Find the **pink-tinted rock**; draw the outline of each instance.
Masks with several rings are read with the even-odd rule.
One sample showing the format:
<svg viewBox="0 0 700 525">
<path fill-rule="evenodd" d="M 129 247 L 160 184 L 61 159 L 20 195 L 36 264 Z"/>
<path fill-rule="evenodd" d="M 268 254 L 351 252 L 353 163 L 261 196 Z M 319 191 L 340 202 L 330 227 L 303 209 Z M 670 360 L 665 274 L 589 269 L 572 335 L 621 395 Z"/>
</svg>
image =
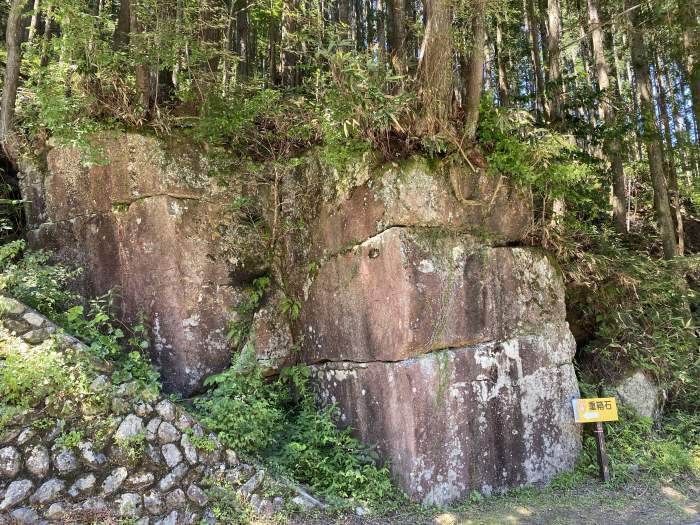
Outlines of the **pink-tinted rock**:
<svg viewBox="0 0 700 525">
<path fill-rule="evenodd" d="M 439 231 L 393 227 L 362 243 L 349 252 L 332 258 L 321 267 L 309 287 L 297 326 L 298 334 L 303 336 L 301 344 L 303 360 L 310 363 L 324 361 L 396 361 L 444 348 L 454 348 L 507 338 L 516 333 L 536 332 L 544 322 L 564 319 L 563 286 L 544 254 L 530 249 L 485 246 L 470 236 L 449 234 Z"/>
<path fill-rule="evenodd" d="M 450 228 L 470 232 L 502 242 L 522 240 L 532 219 L 526 192 L 513 187 L 504 177 L 490 176 L 482 169 L 473 169 L 463 164 L 430 166 L 426 160 L 414 159 L 400 164 L 381 168 L 363 184 L 343 194 L 346 198 L 322 203 L 314 232 L 313 244 L 321 253 L 332 254 L 361 242 L 392 226 L 408 226 Z"/>
<path fill-rule="evenodd" d="M 282 367 L 291 365 L 294 359 L 293 352 L 294 343 L 288 314 L 283 311 L 282 304 L 284 296 L 277 290 L 254 315 L 250 332 L 250 342 L 253 344 L 258 361 L 263 368 L 265 374 L 269 375 L 278 372 Z"/>
<path fill-rule="evenodd" d="M 185 158 L 168 156 L 158 141 L 136 135 L 121 135 L 117 138 L 102 141 L 107 165 L 83 167 L 79 151 L 65 148 L 49 151 L 48 172 L 43 175 L 30 169 L 24 178 L 25 195 L 43 194 L 29 214 L 30 229 L 28 236 L 31 247 L 51 250 L 60 259 L 84 267 L 83 291 L 86 296 L 95 296 L 116 289 L 122 314 L 128 322 L 137 322 L 143 312 L 152 331 L 152 355 L 168 389 L 189 393 L 199 387 L 205 376 L 228 367 L 230 354 L 225 335 L 232 305 L 236 303 L 236 289 L 230 285 L 229 267 L 221 255 L 219 226 L 226 223 L 228 202 L 220 189 L 207 178 L 205 162 L 193 154 Z"/>
<path fill-rule="evenodd" d="M 578 387 L 571 359 L 576 346 L 565 322 L 543 326 L 539 334 L 437 352 L 398 362 L 330 363 L 313 367 L 320 384 L 322 401 L 340 405 L 342 424 L 353 428 L 360 439 L 368 445 L 375 445 L 381 456 L 389 461 L 394 478 L 410 496 L 427 504 L 445 504 L 467 496 L 474 490 L 487 494 L 525 484 L 546 482 L 559 472 L 573 467 L 580 447 L 580 431 L 573 422 L 570 399 L 578 396 Z"/>
</svg>

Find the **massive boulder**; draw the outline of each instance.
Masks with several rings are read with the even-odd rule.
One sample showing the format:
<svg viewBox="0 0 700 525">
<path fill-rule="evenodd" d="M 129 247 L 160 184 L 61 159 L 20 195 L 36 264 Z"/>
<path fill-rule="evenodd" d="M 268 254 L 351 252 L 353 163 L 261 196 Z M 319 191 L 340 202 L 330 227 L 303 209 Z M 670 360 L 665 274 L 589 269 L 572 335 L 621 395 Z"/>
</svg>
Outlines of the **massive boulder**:
<svg viewBox="0 0 700 525">
<path fill-rule="evenodd" d="M 529 195 L 503 178 L 453 161 L 404 160 L 399 163 L 375 164 L 366 159 L 337 170 L 312 155 L 289 166 L 271 165 L 254 176 L 229 174 L 225 189 L 206 176 L 211 167 L 203 152 L 190 148 L 187 154 L 172 155 L 156 140 L 133 135 L 102 138 L 107 165 L 82 167 L 77 150 L 56 148 L 48 154 L 47 170 L 25 169 L 22 176 L 25 197 L 31 201 L 28 214 L 30 242 L 86 267 L 86 292 L 95 295 L 118 285 L 127 320 L 144 311 L 154 331 L 153 356 L 170 388 L 186 393 L 197 389 L 206 375 L 223 369 L 231 358 L 225 336 L 234 306 L 245 301 L 241 288 L 266 272 L 273 286 L 248 319 L 239 319 L 268 374 L 296 360 L 311 365 L 321 402 L 338 404 L 342 423 L 389 461 L 395 479 L 414 499 L 440 505 L 466 496 L 474 490 L 488 493 L 530 483 L 540 483 L 573 466 L 580 444 L 580 433 L 572 419 L 570 399 L 579 395 L 572 362 L 575 345 L 566 320 L 561 276 L 543 251 L 523 246 L 530 224 Z M 246 221 L 259 229 L 247 235 L 241 224 Z M 299 316 L 290 315 L 292 305 L 302 305 Z M 244 210 L 244 220 L 231 209 Z"/>
<path fill-rule="evenodd" d="M 87 296 L 96 296 L 116 288 L 122 314 L 127 321 L 136 323 L 143 314 L 153 331 L 152 355 L 168 389 L 188 393 L 198 388 L 205 377 L 226 367 L 230 361 L 226 335 L 231 306 L 236 300 L 237 290 L 230 285 L 229 269 L 218 248 L 219 226 L 227 222 L 228 194 L 205 175 L 210 168 L 201 154 L 171 156 L 156 139 L 130 134 L 121 134 L 114 138 L 105 137 L 98 143 L 104 163 L 86 166 L 78 148 L 57 148 L 49 151 L 45 171 L 26 166 L 21 175 L 24 196 L 29 202 L 27 208 L 28 238 L 31 247 L 51 250 L 60 259 L 83 267 L 82 292 Z"/>
<path fill-rule="evenodd" d="M 351 427 L 364 443 L 375 447 L 389 461 L 395 479 L 408 494 L 424 503 L 445 504 L 478 491 L 486 494 L 525 484 L 545 482 L 574 465 L 580 446 L 580 432 L 573 421 L 570 400 L 579 395 L 572 360 L 576 346 L 565 318 L 564 290 L 561 276 L 544 253 L 537 249 L 511 246 L 525 236 L 530 218 L 526 195 L 484 173 L 451 166 L 436 170 L 423 162 L 413 162 L 400 177 L 393 167 L 361 185 L 331 213 L 322 212 L 316 224 L 317 253 L 323 253 L 316 274 L 304 284 L 304 306 L 295 327 L 302 360 L 312 364 L 322 401 L 339 405 L 342 425 Z M 459 188 L 481 188 L 466 192 Z"/>
</svg>

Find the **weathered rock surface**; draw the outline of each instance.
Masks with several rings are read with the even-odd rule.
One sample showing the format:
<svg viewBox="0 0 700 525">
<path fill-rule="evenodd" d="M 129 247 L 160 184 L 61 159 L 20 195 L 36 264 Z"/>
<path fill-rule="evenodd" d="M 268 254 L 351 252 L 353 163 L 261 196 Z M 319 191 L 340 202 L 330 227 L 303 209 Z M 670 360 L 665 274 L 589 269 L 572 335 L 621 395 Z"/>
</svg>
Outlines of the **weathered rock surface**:
<svg viewBox="0 0 700 525">
<path fill-rule="evenodd" d="M 322 399 L 340 404 L 343 424 L 353 427 L 365 443 L 377 444 L 378 450 L 391 460 L 392 469 L 403 489 L 426 503 L 441 504 L 463 497 L 475 489 L 486 494 L 522 484 L 548 481 L 556 474 L 573 466 L 579 449 L 579 430 L 572 421 L 570 400 L 579 391 L 571 362 L 574 346 L 565 324 L 551 324 L 541 334 L 435 352 L 420 357 L 392 363 L 330 363 L 316 367 L 315 371 L 323 387 Z"/>
<path fill-rule="evenodd" d="M 330 215 L 322 215 L 318 233 L 324 256 L 314 276 L 303 285 L 304 306 L 294 327 L 303 361 L 313 364 L 322 402 L 339 404 L 342 425 L 350 426 L 365 444 L 376 446 L 381 456 L 390 460 L 393 476 L 407 493 L 424 503 L 443 504 L 468 496 L 474 489 L 487 494 L 520 485 L 545 482 L 574 465 L 580 446 L 580 430 L 573 422 L 569 401 L 579 393 L 572 363 L 575 344 L 565 319 L 564 291 L 561 277 L 541 250 L 503 245 L 521 239 L 527 226 L 527 208 L 518 192 L 498 188 L 499 182 L 450 170 L 445 177 L 428 178 L 420 162 L 398 177 L 390 169 L 383 180 L 369 179 Z"/>
<path fill-rule="evenodd" d="M 359 245 L 349 253 L 337 256 L 321 267 L 308 292 L 298 325 L 304 336 L 301 345 L 303 360 L 311 363 L 321 361 L 397 361 L 439 349 L 452 348 L 507 338 L 517 332 L 536 333 L 547 321 L 564 321 L 563 289 L 556 274 L 545 256 L 533 250 L 518 248 L 494 248 L 481 244 L 472 238 L 449 235 L 432 237 L 430 232 L 391 228 Z"/>
<path fill-rule="evenodd" d="M 661 416 L 663 406 L 665 399 L 665 392 L 646 374 L 641 370 L 635 370 L 615 386 L 615 391 L 617 395 L 624 404 L 631 408 L 641 417 L 646 417 L 655 419 Z"/>
<path fill-rule="evenodd" d="M 530 217 L 526 194 L 506 182 L 504 178 L 492 177 L 479 170 L 475 172 L 462 165 L 431 167 L 426 160 L 412 159 L 399 165 L 393 164 L 367 176 L 367 180 L 350 192 L 346 200 L 322 203 L 313 240 L 316 249 L 325 254 L 334 254 L 343 249 L 360 243 L 382 231 L 394 226 L 409 227 L 434 227 L 458 229 L 492 237 L 502 242 L 521 240 L 524 236 Z"/>
<path fill-rule="evenodd" d="M 27 165 L 22 174 L 23 195 L 31 202 L 27 205 L 28 239 L 32 247 L 52 250 L 61 259 L 84 266 L 85 295 L 103 294 L 117 285 L 120 289 L 121 308 L 126 319 L 136 322 L 141 311 L 154 329 L 152 351 L 154 360 L 161 367 L 168 388 L 188 393 L 198 387 L 205 376 L 225 368 L 229 361 L 225 336 L 230 306 L 234 303 L 225 262 L 212 254 L 211 241 L 219 235 L 215 227 L 226 214 L 228 202 L 217 197 L 223 192 L 206 176 L 210 167 L 203 156 L 180 154 L 176 158 L 167 152 L 157 140 L 133 134 L 123 134 L 100 141 L 107 165 L 82 166 L 80 152 L 73 149 L 54 149 L 48 153 L 46 173 Z"/>
<path fill-rule="evenodd" d="M 132 135 L 102 138 L 108 165 L 81 169 L 77 151 L 62 149 L 49 152 L 47 173 L 26 169 L 22 177 L 25 197 L 33 202 L 28 215 L 31 245 L 55 250 L 63 258 L 86 266 L 89 292 L 100 293 L 119 285 L 127 320 L 144 310 L 153 329 L 152 353 L 169 388 L 187 394 L 198 388 L 205 376 L 228 366 L 230 354 L 225 338 L 232 308 L 241 301 L 240 287 L 263 274 L 273 275 L 272 289 L 250 320 L 250 339 L 269 374 L 296 359 L 313 365 L 322 401 L 338 403 L 345 423 L 390 461 L 394 478 L 417 500 L 444 504 L 478 490 L 488 493 L 524 484 L 544 482 L 573 464 L 580 445 L 580 430 L 572 422 L 570 399 L 579 394 L 571 361 L 575 346 L 565 319 L 562 279 L 544 252 L 516 246 L 526 236 L 531 214 L 526 193 L 500 177 L 447 160 L 431 162 L 413 159 L 376 167 L 365 161 L 342 172 L 310 158 L 282 175 L 265 179 L 251 190 L 241 178 L 222 190 L 207 178 L 208 160 L 194 149 L 186 156 L 170 154 L 155 140 Z M 161 401 L 150 415 L 144 406 L 133 411 L 146 440 L 145 456 L 162 471 L 149 489 L 159 491 L 142 506 L 165 508 L 163 522 L 179 518 L 180 492 L 190 488 L 195 465 L 213 466 L 222 462 L 223 449 L 208 453 L 195 450 L 183 430 L 192 424 L 177 418 L 173 408 Z M 232 224 L 231 203 L 244 194 L 253 202 L 246 220 L 266 221 L 275 243 L 275 268 L 270 272 L 268 244 L 256 247 Z M 273 500 L 252 494 L 251 505 L 266 511 L 274 508 Z M 228 470 L 225 478 L 242 483 L 250 481 L 235 467 Z M 294 304 L 302 304 L 298 320 L 283 311 Z M 195 488 L 183 498 L 191 503 L 201 499 Z M 45 330 L 22 318 L 28 331 Z"/>
</svg>

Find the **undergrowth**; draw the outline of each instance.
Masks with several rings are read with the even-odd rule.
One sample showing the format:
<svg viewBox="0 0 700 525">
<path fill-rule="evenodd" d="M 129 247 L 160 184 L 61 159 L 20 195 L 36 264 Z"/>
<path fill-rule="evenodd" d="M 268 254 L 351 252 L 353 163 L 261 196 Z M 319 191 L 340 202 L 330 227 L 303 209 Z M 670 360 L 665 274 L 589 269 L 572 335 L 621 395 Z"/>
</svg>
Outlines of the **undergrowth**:
<svg viewBox="0 0 700 525">
<path fill-rule="evenodd" d="M 160 387 L 158 380 L 159 376 L 152 366 L 146 352 L 150 344 L 145 323 L 128 326 L 117 319 L 114 313 L 114 294 L 110 292 L 83 304 L 80 296 L 70 289 L 81 273 L 81 269 L 71 269 L 59 264 L 52 264 L 48 253 L 25 251 L 25 240 L 16 240 L 0 246 L 0 292 L 4 292 L 35 309 L 87 344 L 91 356 L 112 362 L 114 366 L 112 380 L 115 384 L 136 381 L 144 388 L 157 392 Z"/>
<path fill-rule="evenodd" d="M 253 348 L 249 344 L 239 355 L 230 369 L 207 379 L 206 385 L 212 387 L 208 393 L 196 401 L 196 407 L 202 421 L 217 432 L 222 442 L 238 451 L 263 461 L 272 469 L 308 486 L 313 493 L 324 497 L 331 505 L 342 507 L 350 505 L 365 504 L 387 510 L 399 504 L 403 498 L 392 485 L 387 467 L 378 465 L 377 458 L 351 436 L 348 429 L 340 430 L 336 427 L 338 412 L 335 406 L 318 408 L 310 384 L 310 370 L 302 366 L 285 369 L 279 378 L 267 382 L 263 377 L 261 368 L 257 365 Z"/>
</svg>

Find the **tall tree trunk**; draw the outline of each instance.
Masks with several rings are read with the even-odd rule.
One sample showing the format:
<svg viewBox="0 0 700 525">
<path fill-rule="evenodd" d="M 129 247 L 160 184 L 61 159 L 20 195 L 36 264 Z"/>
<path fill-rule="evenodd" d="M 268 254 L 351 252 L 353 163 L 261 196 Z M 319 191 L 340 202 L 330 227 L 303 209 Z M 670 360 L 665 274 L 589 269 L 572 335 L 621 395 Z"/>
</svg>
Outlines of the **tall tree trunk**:
<svg viewBox="0 0 700 525">
<path fill-rule="evenodd" d="M 49 5 L 47 9 L 45 14 L 44 29 L 42 43 L 42 48 L 40 60 L 40 67 L 44 68 L 48 65 L 49 57 L 49 48 L 52 32 L 52 20 L 53 6 Z"/>
<path fill-rule="evenodd" d="M 384 0 L 376 0 L 376 9 L 375 14 L 377 38 L 378 56 L 381 63 L 384 60 L 386 48 L 386 22 L 385 4 Z"/>
<path fill-rule="evenodd" d="M 695 121 L 697 126 L 700 127 L 700 55 L 700 38 L 697 17 L 696 0 L 678 0 L 679 12 L 679 18 L 683 26 L 683 33 L 682 37 L 685 54 L 685 64 L 687 71 Z"/>
<path fill-rule="evenodd" d="M 560 126 L 563 120 L 562 107 L 561 60 L 561 9 L 559 0 L 548 0 L 547 12 L 548 18 L 547 51 L 548 60 L 549 82 L 548 92 L 550 105 L 548 118 L 552 122 Z"/>
<path fill-rule="evenodd" d="M 611 89 L 609 75 L 609 67 L 605 55 L 604 36 L 598 13 L 598 0 L 588 0 L 589 23 L 592 40 L 593 55 L 600 100 L 601 120 L 609 127 L 615 126 L 615 116 L 614 107 L 611 101 L 619 99 L 616 86 Z M 625 232 L 627 228 L 627 205 L 626 186 L 621 151 L 621 143 L 616 133 L 608 133 L 605 147 L 606 155 L 610 163 L 612 174 L 612 197 L 613 219 L 615 227 L 619 232 Z"/>
<path fill-rule="evenodd" d="M 670 202 L 677 234 L 677 247 L 678 255 L 683 255 L 684 251 L 684 229 L 677 174 L 675 163 L 673 147 L 673 141 L 670 120 L 668 111 L 667 88 L 661 75 L 662 67 L 661 61 L 657 56 L 654 69 L 656 87 L 658 96 L 657 100 L 658 112 L 661 118 L 663 129 L 665 142 L 664 157 L 669 190 Z"/>
<path fill-rule="evenodd" d="M 348 26 L 350 22 L 350 0 L 338 0 L 339 22 Z"/>
<path fill-rule="evenodd" d="M 375 19 L 374 10 L 372 6 L 373 2 L 370 0 L 365 0 L 365 5 L 364 9 L 365 13 L 366 31 L 367 49 L 371 49 L 374 43 L 375 37 Z"/>
<path fill-rule="evenodd" d="M 276 85 L 279 83 L 278 64 L 278 44 L 281 38 L 280 31 L 280 26 L 274 17 L 270 17 L 268 25 L 268 62 L 267 66 L 268 72 L 268 81 L 270 85 Z"/>
<path fill-rule="evenodd" d="M 283 84 L 287 86 L 296 86 L 298 78 L 297 66 L 298 52 L 294 39 L 294 35 L 296 31 L 296 11 L 298 7 L 298 0 L 283 0 L 282 19 L 281 50 L 281 57 L 280 61 L 281 67 Z"/>
<path fill-rule="evenodd" d="M 34 0 L 32 15 L 29 28 L 28 35 L 28 41 L 32 42 L 36 33 L 38 24 L 40 7 L 40 0 Z"/>
<path fill-rule="evenodd" d="M 421 48 L 420 59 L 418 67 L 422 113 L 419 126 L 424 133 L 433 134 L 449 125 L 451 114 L 453 81 L 452 68 L 452 2 L 448 0 L 426 0 L 425 5 L 427 12 L 427 22 Z"/>
<path fill-rule="evenodd" d="M 118 18 L 113 38 L 114 46 L 117 49 L 125 47 L 128 43 L 129 34 L 131 25 L 130 6 L 130 0 L 121 0 L 119 7 Z"/>
<path fill-rule="evenodd" d="M 647 151 L 651 181 L 654 191 L 654 205 L 659 225 L 664 257 L 668 259 L 672 258 L 677 254 L 676 235 L 674 230 L 670 207 L 667 184 L 664 174 L 664 167 L 661 140 L 655 117 L 655 111 L 650 78 L 648 57 L 643 37 L 642 29 L 639 24 L 639 5 L 636 0 L 625 0 L 625 6 L 629 23 L 629 37 L 630 51 L 640 102 L 640 107 L 643 129 L 643 138 Z"/>
<path fill-rule="evenodd" d="M 473 141 L 476 135 L 477 126 L 479 117 L 479 105 L 483 87 L 483 73 L 485 56 L 484 52 L 486 37 L 485 0 L 472 0 L 472 32 L 473 38 L 472 47 L 468 61 L 466 91 L 466 95 L 464 103 L 465 117 L 465 137 L 467 141 Z"/>
<path fill-rule="evenodd" d="M 387 3 L 390 7 L 390 15 L 389 19 L 390 23 L 390 40 L 389 42 L 392 54 L 392 61 L 397 71 L 402 74 L 406 72 L 406 40 L 407 34 L 406 19 L 406 7 L 405 0 L 387 0 Z"/>
<path fill-rule="evenodd" d="M 531 54 L 535 79 L 536 105 L 538 112 L 544 113 L 545 109 L 545 88 L 541 61 L 540 56 L 540 35 L 537 27 L 538 23 L 534 6 L 534 0 L 526 0 L 526 7 L 527 23 L 529 31 L 531 43 Z"/>
<path fill-rule="evenodd" d="M 249 32 L 249 21 L 247 3 L 243 0 L 236 0 L 236 51 L 238 55 L 237 76 L 239 80 L 244 80 L 248 78 L 251 72 L 252 68 L 248 61 L 250 37 Z M 283 25 L 284 23 L 284 10 L 286 5 L 286 1 L 283 5 Z"/>
<path fill-rule="evenodd" d="M 354 0 L 355 9 L 356 31 L 355 47 L 358 51 L 362 51 L 366 49 L 366 31 L 365 29 L 367 24 L 366 19 L 366 14 L 364 8 L 364 4 L 363 0 Z"/>
<path fill-rule="evenodd" d="M 497 20 L 496 25 L 496 39 L 494 49 L 497 67 L 497 80 L 500 106 L 505 107 L 509 105 L 509 100 L 510 96 L 509 87 L 503 56 L 504 51 L 502 39 L 502 32 L 500 20 Z"/>
<path fill-rule="evenodd" d="M 138 101 L 147 119 L 150 111 L 150 75 L 149 66 L 143 62 L 143 57 L 138 56 L 135 68 L 136 83 L 138 94 Z M 135 35 L 141 32 L 140 22 L 138 21 L 136 0 L 131 0 L 129 8 L 130 26 L 130 34 Z M 141 53 L 136 54 L 141 55 Z"/>
<path fill-rule="evenodd" d="M 10 159 L 14 158 L 12 141 L 10 137 L 13 131 L 13 125 L 20 72 L 21 58 L 21 37 L 22 33 L 21 18 L 26 0 L 12 0 L 8 14 L 5 37 L 7 54 L 0 109 L 0 143 Z"/>
</svg>

